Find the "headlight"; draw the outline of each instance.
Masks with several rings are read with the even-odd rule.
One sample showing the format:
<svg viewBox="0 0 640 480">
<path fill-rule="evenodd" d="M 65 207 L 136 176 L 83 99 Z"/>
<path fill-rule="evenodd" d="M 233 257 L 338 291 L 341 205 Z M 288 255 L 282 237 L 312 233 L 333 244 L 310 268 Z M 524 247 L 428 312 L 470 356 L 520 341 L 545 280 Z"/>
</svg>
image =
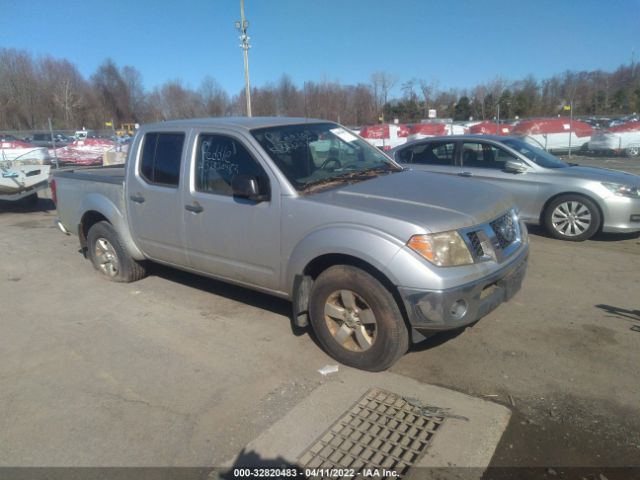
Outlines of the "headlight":
<svg viewBox="0 0 640 480">
<path fill-rule="evenodd" d="M 449 231 L 440 233 L 415 235 L 407 242 L 407 246 L 435 265 L 440 266 L 452 266 L 465 265 L 474 263 L 470 252 L 457 231 Z"/>
<path fill-rule="evenodd" d="M 601 182 L 603 186 L 604 186 L 613 193 L 619 196 L 622 196 L 634 198 L 640 198 L 640 187 L 622 184 Z"/>
</svg>

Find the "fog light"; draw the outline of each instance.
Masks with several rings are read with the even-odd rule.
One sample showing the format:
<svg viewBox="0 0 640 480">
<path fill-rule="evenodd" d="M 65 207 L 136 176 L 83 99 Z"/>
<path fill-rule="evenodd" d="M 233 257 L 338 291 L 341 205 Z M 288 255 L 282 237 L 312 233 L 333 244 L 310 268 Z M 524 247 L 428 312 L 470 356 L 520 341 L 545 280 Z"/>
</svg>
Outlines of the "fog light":
<svg viewBox="0 0 640 480">
<path fill-rule="evenodd" d="M 635 214 L 630 216 L 630 222 L 640 222 L 640 214 Z"/>
<path fill-rule="evenodd" d="M 452 304 L 450 308 L 450 314 L 452 318 L 458 320 L 463 318 L 467 312 L 467 304 L 463 299 L 459 299 Z"/>
</svg>

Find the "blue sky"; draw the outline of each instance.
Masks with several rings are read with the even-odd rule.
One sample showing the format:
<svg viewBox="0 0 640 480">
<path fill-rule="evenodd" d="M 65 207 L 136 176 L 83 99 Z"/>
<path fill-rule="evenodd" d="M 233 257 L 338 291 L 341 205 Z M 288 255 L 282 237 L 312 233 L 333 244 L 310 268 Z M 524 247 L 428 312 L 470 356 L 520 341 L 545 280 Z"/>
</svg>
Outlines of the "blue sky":
<svg viewBox="0 0 640 480">
<path fill-rule="evenodd" d="M 244 0 L 251 40 L 250 61 L 252 83 L 258 86 L 277 81 L 283 73 L 288 73 L 299 86 L 305 81 L 335 80 L 343 84 L 369 83 L 372 71 L 387 71 L 399 79 L 394 93 L 400 94 L 400 83 L 414 77 L 437 80 L 440 88 L 466 88 L 499 76 L 514 81 L 532 73 L 538 80 L 566 70 L 614 69 L 621 64 L 630 62 L 635 49 L 635 59 L 640 61 L 640 0 L 432 1 L 404 0 Z M 163 0 L 59 1 L 0 0 L 0 46 L 27 50 L 34 54 L 69 59 L 87 79 L 105 58 L 110 57 L 120 66 L 133 65 L 141 72 L 146 88 L 150 89 L 168 80 L 181 79 L 185 85 L 196 89 L 205 75 L 212 75 L 231 95 L 243 89 L 243 62 L 234 20 L 239 19 L 239 0 Z"/>
</svg>

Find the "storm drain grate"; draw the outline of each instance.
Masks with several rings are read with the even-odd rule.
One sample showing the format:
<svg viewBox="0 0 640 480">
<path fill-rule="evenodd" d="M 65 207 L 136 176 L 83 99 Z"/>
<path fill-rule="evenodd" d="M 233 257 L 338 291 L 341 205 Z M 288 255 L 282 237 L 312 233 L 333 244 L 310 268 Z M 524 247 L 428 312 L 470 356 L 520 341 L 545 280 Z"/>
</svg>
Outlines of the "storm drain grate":
<svg viewBox="0 0 640 480">
<path fill-rule="evenodd" d="M 386 470 L 402 476 L 423 456 L 434 435 L 443 422 L 445 418 L 422 416 L 420 407 L 398 395 L 378 388 L 372 388 L 344 414 L 318 439 L 299 457 L 298 465 L 309 472 L 318 471 L 319 475 L 311 475 L 312 478 L 337 478 L 326 473 L 328 471 L 343 471 L 348 478 L 365 478 L 365 472 Z"/>
</svg>

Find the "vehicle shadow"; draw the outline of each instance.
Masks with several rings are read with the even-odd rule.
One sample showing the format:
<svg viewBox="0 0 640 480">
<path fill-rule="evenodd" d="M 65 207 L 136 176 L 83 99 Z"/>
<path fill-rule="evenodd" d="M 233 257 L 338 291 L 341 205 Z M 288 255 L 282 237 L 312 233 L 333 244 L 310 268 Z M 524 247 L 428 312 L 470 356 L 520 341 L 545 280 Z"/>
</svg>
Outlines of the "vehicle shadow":
<svg viewBox="0 0 640 480">
<path fill-rule="evenodd" d="M 45 198 L 38 198 L 37 202 L 28 202 L 24 200 L 12 201 L 0 200 L 0 214 L 5 213 L 22 213 L 45 212 L 49 212 L 57 209 L 54 203 L 51 199 Z"/>
<path fill-rule="evenodd" d="M 615 242 L 640 238 L 640 232 L 628 233 L 606 233 L 599 231 L 587 241 L 604 242 Z M 527 225 L 527 228 L 530 235 L 556 240 L 556 239 L 549 234 L 543 226 L 537 225 Z M 556 241 L 562 242 L 562 240 L 558 240 Z"/>
<path fill-rule="evenodd" d="M 274 313 L 289 318 L 293 335 L 299 336 L 304 334 L 308 331 L 295 326 L 293 322 L 292 307 L 289 301 L 243 287 L 227 283 L 158 264 L 150 263 L 148 267 L 149 274 L 218 296 L 242 303 Z"/>
<path fill-rule="evenodd" d="M 640 310 L 635 309 L 631 310 L 604 304 L 596 304 L 595 307 L 602 310 L 609 315 L 607 316 L 618 318 L 632 322 L 640 322 Z"/>
<path fill-rule="evenodd" d="M 409 348 L 409 352 L 422 352 L 439 346 L 457 337 L 467 328 L 472 328 L 473 325 L 453 330 L 438 332 L 424 340 L 416 343 L 412 343 Z"/>
<path fill-rule="evenodd" d="M 288 477 L 302 476 L 305 473 L 301 467 L 288 461 L 282 457 L 272 458 L 263 458 L 257 453 L 252 451 L 248 453 L 244 447 L 236 459 L 233 466 L 227 471 L 223 470 L 219 472 L 219 476 L 220 480 L 229 480 L 249 477 L 256 478 L 248 472 L 251 470 L 258 469 L 270 469 L 283 471 L 286 474 L 281 478 Z"/>
</svg>

